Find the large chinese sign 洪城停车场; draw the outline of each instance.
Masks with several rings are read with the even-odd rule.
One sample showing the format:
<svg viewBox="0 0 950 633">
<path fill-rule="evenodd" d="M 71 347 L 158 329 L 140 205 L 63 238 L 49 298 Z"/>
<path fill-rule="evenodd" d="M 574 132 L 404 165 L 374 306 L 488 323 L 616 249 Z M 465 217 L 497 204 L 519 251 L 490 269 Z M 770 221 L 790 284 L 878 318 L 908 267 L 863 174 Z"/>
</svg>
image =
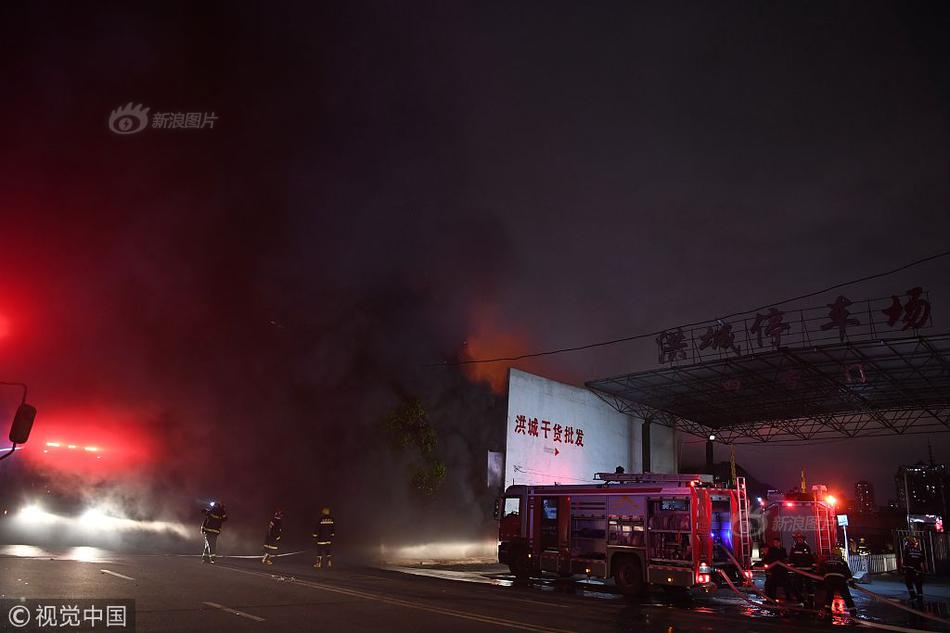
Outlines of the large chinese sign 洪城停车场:
<svg viewBox="0 0 950 633">
<path fill-rule="evenodd" d="M 895 335 L 930 327 L 932 323 L 931 304 L 926 291 L 921 287 L 914 287 L 903 294 L 881 299 L 864 299 L 856 302 L 841 294 L 832 302 L 820 307 L 784 311 L 773 306 L 763 312 L 757 311 L 723 320 L 717 320 L 689 329 L 679 327 L 661 332 L 656 338 L 659 364 L 674 364 L 679 361 L 697 362 L 712 357 L 727 357 L 786 348 L 806 347 L 822 342 L 845 342 L 849 340 L 865 340 L 887 335 Z"/>
</svg>

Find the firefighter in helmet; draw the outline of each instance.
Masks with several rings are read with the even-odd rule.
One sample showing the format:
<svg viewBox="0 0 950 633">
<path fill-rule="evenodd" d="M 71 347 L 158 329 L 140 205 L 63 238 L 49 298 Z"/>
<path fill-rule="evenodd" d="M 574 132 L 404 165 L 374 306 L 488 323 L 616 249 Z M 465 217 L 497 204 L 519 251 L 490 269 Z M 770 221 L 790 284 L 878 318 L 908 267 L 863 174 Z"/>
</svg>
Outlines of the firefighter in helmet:
<svg viewBox="0 0 950 633">
<path fill-rule="evenodd" d="M 906 585 L 910 599 L 923 598 L 923 578 L 925 563 L 925 556 L 919 540 L 916 536 L 912 535 L 905 540 L 902 549 L 901 563 Z"/>
<path fill-rule="evenodd" d="M 848 564 L 844 559 L 840 548 L 835 547 L 828 558 L 824 559 L 819 566 L 818 575 L 823 577 L 825 594 L 824 607 L 820 612 L 819 617 L 824 618 L 830 616 L 835 593 L 841 594 L 852 617 L 857 615 L 855 604 L 848 585 L 848 581 L 853 575 Z"/>
<path fill-rule="evenodd" d="M 222 502 L 218 501 L 211 501 L 208 507 L 202 510 L 205 516 L 201 526 L 201 531 L 204 536 L 205 543 L 202 558 L 202 563 L 207 563 L 214 564 L 216 556 L 216 543 L 217 539 L 220 534 L 224 521 L 228 518 L 226 510 Z"/>
<path fill-rule="evenodd" d="M 322 568 L 325 559 L 327 569 L 332 566 L 332 539 L 335 535 L 335 523 L 330 511 L 330 507 L 323 507 L 321 513 L 321 518 L 312 536 L 316 539 L 317 553 L 317 559 L 313 566 L 315 568 Z"/>
<path fill-rule="evenodd" d="M 810 573 L 814 573 L 815 558 L 802 532 L 797 530 L 793 536 L 794 542 L 789 553 L 789 563 L 794 569 Z M 793 573 L 791 585 L 794 596 L 796 600 L 808 606 L 809 598 L 813 598 L 813 589 L 809 578 L 799 573 Z"/>
<path fill-rule="evenodd" d="M 273 565 L 273 558 L 277 551 L 282 532 L 282 526 L 283 512 L 279 508 L 275 512 L 267 527 L 265 535 L 264 551 L 262 563 L 266 565 Z"/>
</svg>

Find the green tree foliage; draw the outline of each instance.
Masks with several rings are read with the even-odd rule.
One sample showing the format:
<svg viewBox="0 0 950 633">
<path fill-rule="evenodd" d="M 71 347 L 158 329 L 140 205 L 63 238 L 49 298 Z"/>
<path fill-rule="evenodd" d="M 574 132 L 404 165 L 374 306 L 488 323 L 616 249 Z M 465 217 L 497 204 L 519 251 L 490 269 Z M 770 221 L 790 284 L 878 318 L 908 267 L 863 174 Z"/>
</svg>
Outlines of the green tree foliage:
<svg viewBox="0 0 950 633">
<path fill-rule="evenodd" d="M 423 496 L 432 496 L 439 490 L 446 475 L 446 465 L 436 457 L 437 434 L 435 428 L 429 423 L 424 406 L 419 398 L 409 397 L 398 404 L 385 415 L 383 422 L 384 430 L 396 448 L 402 450 L 416 447 L 421 460 L 410 467 L 410 487 Z"/>
<path fill-rule="evenodd" d="M 413 489 L 424 496 L 432 496 L 439 490 L 446 474 L 446 467 L 444 463 L 436 459 L 432 459 L 421 465 L 415 465 L 412 469 L 410 484 Z"/>
</svg>

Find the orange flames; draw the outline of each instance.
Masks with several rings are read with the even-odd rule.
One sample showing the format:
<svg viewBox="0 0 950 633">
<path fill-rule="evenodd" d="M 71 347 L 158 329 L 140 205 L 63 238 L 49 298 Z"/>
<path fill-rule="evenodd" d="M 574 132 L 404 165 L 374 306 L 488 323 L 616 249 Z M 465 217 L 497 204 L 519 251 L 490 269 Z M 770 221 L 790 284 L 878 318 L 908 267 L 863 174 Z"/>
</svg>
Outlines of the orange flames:
<svg viewBox="0 0 950 633">
<path fill-rule="evenodd" d="M 459 355 L 460 360 L 512 357 L 532 352 L 535 346 L 530 336 L 519 327 L 504 322 L 496 306 L 480 305 L 473 310 L 470 327 L 471 331 Z M 495 394 L 504 394 L 507 390 L 508 369 L 514 367 L 536 372 L 539 364 L 535 358 L 517 361 L 502 361 L 491 363 L 464 364 L 463 368 L 470 381 L 488 383 Z"/>
</svg>

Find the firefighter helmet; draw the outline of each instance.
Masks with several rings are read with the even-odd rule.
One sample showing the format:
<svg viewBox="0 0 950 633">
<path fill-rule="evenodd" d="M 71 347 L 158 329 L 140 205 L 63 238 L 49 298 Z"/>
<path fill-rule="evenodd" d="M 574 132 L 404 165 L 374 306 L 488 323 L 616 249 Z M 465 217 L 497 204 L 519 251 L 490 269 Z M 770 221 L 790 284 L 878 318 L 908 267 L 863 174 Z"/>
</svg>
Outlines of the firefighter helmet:
<svg viewBox="0 0 950 633">
<path fill-rule="evenodd" d="M 321 514 L 324 516 L 329 516 L 330 514 L 330 508 L 328 507 L 323 507 L 321 511 Z"/>
</svg>

